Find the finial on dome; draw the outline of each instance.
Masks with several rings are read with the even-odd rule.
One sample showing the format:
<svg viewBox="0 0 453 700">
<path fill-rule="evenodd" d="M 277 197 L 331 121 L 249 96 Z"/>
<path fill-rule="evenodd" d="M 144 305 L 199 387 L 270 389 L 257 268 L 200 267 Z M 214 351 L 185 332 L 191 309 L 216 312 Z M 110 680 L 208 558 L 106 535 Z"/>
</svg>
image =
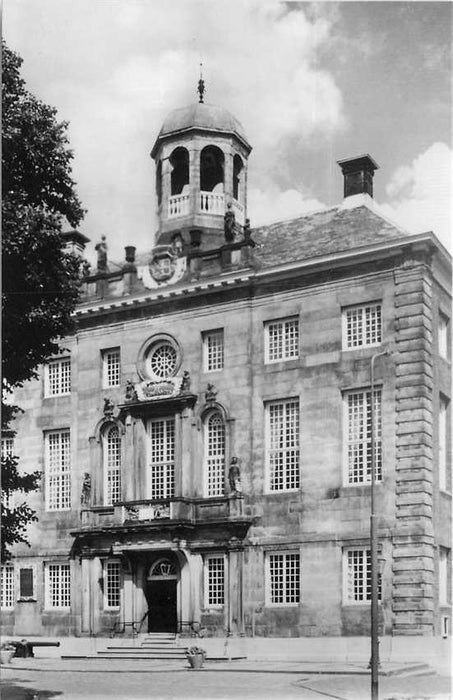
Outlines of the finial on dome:
<svg viewBox="0 0 453 700">
<path fill-rule="evenodd" d="M 205 84 L 203 78 L 202 70 L 203 66 L 202 62 L 200 62 L 200 78 L 198 82 L 199 103 L 203 103 L 203 97 L 205 89 Z"/>
</svg>

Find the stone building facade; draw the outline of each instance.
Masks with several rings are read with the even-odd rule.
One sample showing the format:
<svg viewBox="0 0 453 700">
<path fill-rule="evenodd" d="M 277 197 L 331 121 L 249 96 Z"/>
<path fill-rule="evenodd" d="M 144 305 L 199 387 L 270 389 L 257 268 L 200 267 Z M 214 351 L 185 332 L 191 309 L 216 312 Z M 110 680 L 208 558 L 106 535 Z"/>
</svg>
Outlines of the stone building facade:
<svg viewBox="0 0 453 700">
<path fill-rule="evenodd" d="M 251 230 L 247 215 L 247 163 L 251 149 L 240 123 L 225 110 L 200 103 L 170 113 L 153 146 L 159 226 L 152 251 L 138 255 L 128 246 L 123 264 L 109 262 L 104 240 L 98 246 L 98 270 L 84 275 L 75 335 L 63 341 L 64 352 L 42 368 L 39 380 L 28 383 L 15 398 L 23 409 L 14 445 L 5 437 L 2 449 L 15 451 L 24 470 L 42 469 L 41 489 L 29 498 L 40 519 L 28 529 L 31 547 L 16 547 L 12 563 L 3 568 L 2 615 L 5 634 L 108 635 L 111 630 L 182 631 L 203 628 L 208 636 L 311 637 L 369 634 L 370 563 L 369 540 L 371 449 L 375 449 L 380 575 L 380 630 L 389 635 L 448 635 L 450 623 L 451 501 L 450 401 L 451 397 L 450 256 L 431 232 L 410 237 L 380 214 L 371 195 L 376 164 L 368 155 L 341 161 L 346 197 L 337 207 Z M 68 244 L 82 249 L 85 241 L 76 231 L 65 234 Z M 370 359 L 378 353 L 373 397 L 370 386 Z M 376 421 L 373 435 L 370 428 L 372 402 Z"/>
</svg>

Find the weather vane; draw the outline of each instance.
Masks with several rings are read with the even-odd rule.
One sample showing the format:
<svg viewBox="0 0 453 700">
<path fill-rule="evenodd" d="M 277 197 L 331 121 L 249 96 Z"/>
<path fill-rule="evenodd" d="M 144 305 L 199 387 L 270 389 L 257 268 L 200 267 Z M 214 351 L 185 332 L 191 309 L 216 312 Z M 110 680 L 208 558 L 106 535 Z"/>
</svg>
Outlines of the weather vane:
<svg viewBox="0 0 453 700">
<path fill-rule="evenodd" d="M 203 97 L 205 89 L 205 83 L 203 79 L 203 76 L 202 71 L 203 65 L 201 61 L 200 64 L 200 78 L 198 82 L 199 103 L 203 103 Z"/>
</svg>

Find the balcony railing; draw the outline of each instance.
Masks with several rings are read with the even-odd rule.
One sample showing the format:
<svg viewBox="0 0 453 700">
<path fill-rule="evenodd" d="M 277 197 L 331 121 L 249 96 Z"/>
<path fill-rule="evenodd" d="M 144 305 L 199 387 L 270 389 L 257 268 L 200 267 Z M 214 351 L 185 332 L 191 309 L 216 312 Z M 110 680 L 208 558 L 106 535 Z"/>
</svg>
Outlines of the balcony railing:
<svg viewBox="0 0 453 700">
<path fill-rule="evenodd" d="M 188 214 L 190 210 L 189 201 L 189 194 L 182 194 L 180 195 L 174 195 L 169 198 L 168 207 L 168 217 L 171 218 L 182 216 Z"/>
<path fill-rule="evenodd" d="M 235 214 L 235 218 L 236 222 L 237 223 L 242 226 L 244 225 L 245 221 L 245 210 L 242 204 L 240 204 L 237 200 L 233 199 L 232 202 L 232 208 Z"/>
<path fill-rule="evenodd" d="M 125 525 L 148 522 L 158 524 L 162 527 L 175 521 L 192 523 L 209 522 L 239 518 L 243 516 L 243 497 L 220 496 L 213 498 L 196 498 L 192 499 L 180 497 L 156 501 L 148 500 L 129 502 L 123 502 L 107 507 L 97 506 L 82 510 L 81 516 L 82 526 L 86 528 Z"/>
<path fill-rule="evenodd" d="M 210 192 L 200 191 L 200 208 L 201 212 L 206 213 L 217 215 L 224 215 L 225 211 L 225 202 L 224 195 Z"/>
</svg>

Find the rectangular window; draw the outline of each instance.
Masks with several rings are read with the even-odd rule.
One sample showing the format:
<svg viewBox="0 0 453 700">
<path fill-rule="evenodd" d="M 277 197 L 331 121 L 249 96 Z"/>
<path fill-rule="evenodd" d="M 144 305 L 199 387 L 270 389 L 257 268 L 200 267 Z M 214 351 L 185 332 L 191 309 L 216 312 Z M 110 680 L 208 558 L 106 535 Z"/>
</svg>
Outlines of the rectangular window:
<svg viewBox="0 0 453 700">
<path fill-rule="evenodd" d="M 47 609 L 53 608 L 66 609 L 70 608 L 71 602 L 71 593 L 70 589 L 71 585 L 70 564 L 45 564 L 45 603 Z"/>
<path fill-rule="evenodd" d="M 343 349 L 352 349 L 360 347 L 369 347 L 379 345 L 382 341 L 382 328 L 381 307 L 381 303 L 369 303 L 371 304 L 347 307 L 342 310 L 343 338 Z"/>
<path fill-rule="evenodd" d="M 14 607 L 15 600 L 14 569 L 13 565 L 7 564 L 1 567 L 1 609 L 10 609 Z"/>
<path fill-rule="evenodd" d="M 299 318 L 289 318 L 265 323 L 265 362 L 270 363 L 287 360 L 296 359 L 299 357 Z"/>
<path fill-rule="evenodd" d="M 45 435 L 45 471 L 46 493 L 46 510 L 66 510 L 71 508 L 71 466 L 70 443 L 70 434 L 69 430 L 51 431 Z"/>
<path fill-rule="evenodd" d="M 449 601 L 448 568 L 449 551 L 447 548 L 440 546 L 439 549 L 439 605 L 448 605 Z"/>
<path fill-rule="evenodd" d="M 111 348 L 113 349 L 103 350 L 102 353 L 103 377 L 103 387 L 107 388 L 120 386 L 121 378 L 121 363 L 120 348 Z"/>
<path fill-rule="evenodd" d="M 268 583 L 267 588 L 268 600 L 268 604 L 273 605 L 291 605 L 298 604 L 300 600 L 300 557 L 299 553 L 279 553 L 267 555 L 267 573 Z"/>
<path fill-rule="evenodd" d="M 223 328 L 203 333 L 203 364 L 205 372 L 212 372 L 222 370 L 224 367 L 224 333 Z"/>
<path fill-rule="evenodd" d="M 441 357 L 448 359 L 448 332 L 449 320 L 447 316 L 439 311 L 438 340 L 438 352 Z"/>
<path fill-rule="evenodd" d="M 224 602 L 225 573 L 224 558 L 223 556 L 209 556 L 205 562 L 205 603 L 206 607 L 222 606 Z"/>
<path fill-rule="evenodd" d="M 70 394 L 71 388 L 71 358 L 62 358 L 49 361 L 45 366 L 45 397 L 61 396 Z"/>
<path fill-rule="evenodd" d="M 438 449 L 439 471 L 439 489 L 446 491 L 448 487 L 447 480 L 447 418 L 448 404 L 447 400 L 440 396 L 439 404 L 438 429 Z"/>
<path fill-rule="evenodd" d="M 266 458 L 268 478 L 268 487 L 270 491 L 281 491 L 298 489 L 300 485 L 299 450 L 299 398 L 268 403 L 265 410 L 266 416 Z"/>
<path fill-rule="evenodd" d="M 345 484 L 371 483 L 372 442 L 371 427 L 371 390 L 362 390 L 345 393 L 344 398 L 346 441 L 346 467 Z M 377 388 L 374 392 L 374 414 L 375 418 L 374 433 L 375 481 L 382 481 L 382 432 L 381 409 L 381 390 Z"/>
<path fill-rule="evenodd" d="M 349 549 L 345 550 L 343 562 L 344 570 L 344 604 L 350 604 L 365 603 L 371 600 L 371 553 L 369 549 L 362 547 L 361 548 Z M 378 573 L 378 600 L 381 600 L 381 577 Z"/>
<path fill-rule="evenodd" d="M 105 563 L 104 576 L 104 584 L 105 606 L 106 609 L 120 608 L 121 575 L 121 566 L 119 561 L 110 561 Z"/>
<path fill-rule="evenodd" d="M 149 431 L 150 435 L 150 480 L 151 478 L 150 498 L 156 499 L 168 498 L 174 496 L 174 469 L 175 447 L 175 423 L 174 418 L 164 418 L 162 419 L 154 419 L 150 421 Z"/>
<path fill-rule="evenodd" d="M 19 572 L 19 587 L 20 589 L 19 596 L 21 600 L 33 598 L 34 596 L 34 583 L 33 568 L 21 568 Z"/>
</svg>

